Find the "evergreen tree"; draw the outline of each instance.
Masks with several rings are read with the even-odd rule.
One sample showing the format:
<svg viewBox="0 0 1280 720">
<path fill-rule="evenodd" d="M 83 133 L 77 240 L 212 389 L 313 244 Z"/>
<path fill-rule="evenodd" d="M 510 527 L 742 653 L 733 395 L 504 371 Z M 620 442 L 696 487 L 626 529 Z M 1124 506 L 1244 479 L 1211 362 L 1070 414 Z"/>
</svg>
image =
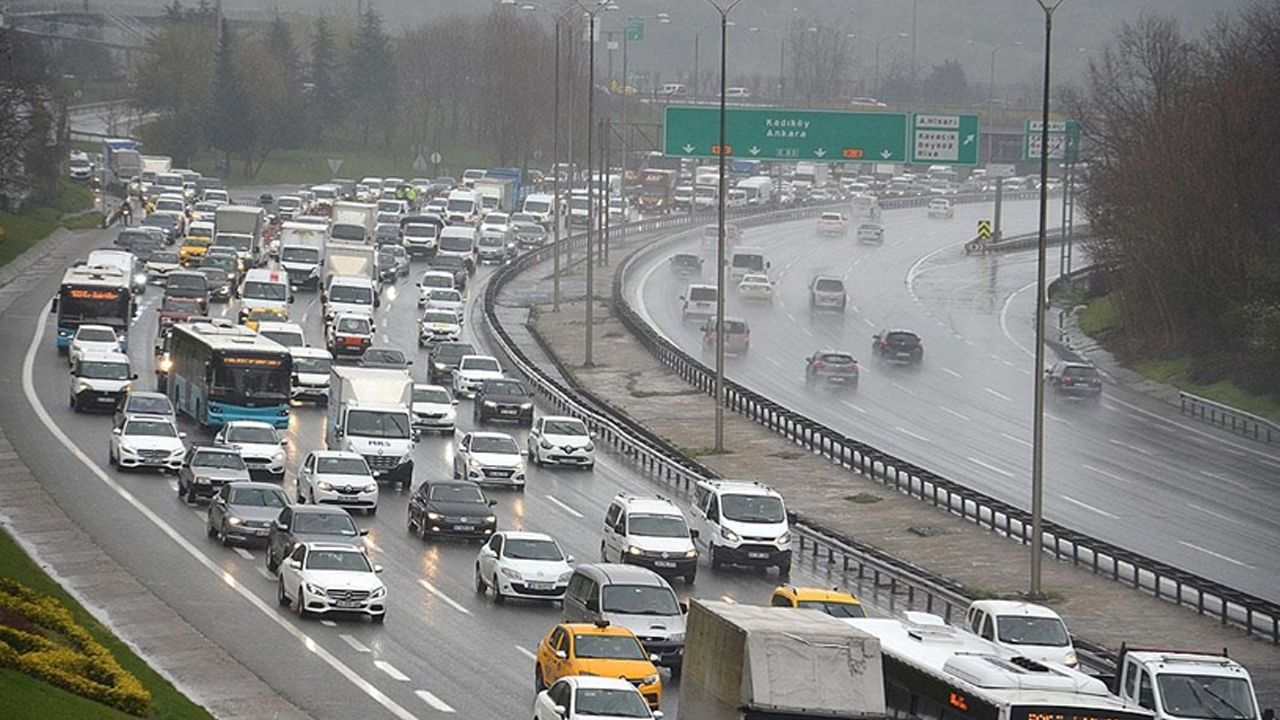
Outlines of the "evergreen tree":
<svg viewBox="0 0 1280 720">
<path fill-rule="evenodd" d="M 362 15 L 359 27 L 351 42 L 346 81 L 347 96 L 351 102 L 351 114 L 360 132 L 363 143 L 367 145 L 371 129 L 380 125 L 386 133 L 386 141 L 390 143 L 396 105 L 396 83 L 390 39 L 383 28 L 380 15 L 369 6 Z"/>
<path fill-rule="evenodd" d="M 283 78 L 283 96 L 279 105 L 283 112 L 273 119 L 274 125 L 273 134 L 276 146 L 290 148 L 298 147 L 305 141 L 305 105 L 302 87 L 302 70 L 300 56 L 289 26 L 281 16 L 276 15 L 267 33 L 266 45 L 278 70 Z"/>
<path fill-rule="evenodd" d="M 224 154 L 223 167 L 230 169 L 230 156 L 234 154 L 245 154 L 252 145 L 251 130 L 249 119 L 249 102 L 242 78 L 234 64 L 234 36 L 224 20 L 217 50 L 213 92 L 210 107 L 206 114 L 206 136 L 210 146 Z"/>
<path fill-rule="evenodd" d="M 312 124 L 310 131 L 311 137 L 318 138 L 328 131 L 336 127 L 341 121 L 344 109 L 338 83 L 338 62 L 335 36 L 325 19 L 321 17 L 316 20 L 311 46 L 311 54 L 309 108 L 307 115 Z"/>
</svg>

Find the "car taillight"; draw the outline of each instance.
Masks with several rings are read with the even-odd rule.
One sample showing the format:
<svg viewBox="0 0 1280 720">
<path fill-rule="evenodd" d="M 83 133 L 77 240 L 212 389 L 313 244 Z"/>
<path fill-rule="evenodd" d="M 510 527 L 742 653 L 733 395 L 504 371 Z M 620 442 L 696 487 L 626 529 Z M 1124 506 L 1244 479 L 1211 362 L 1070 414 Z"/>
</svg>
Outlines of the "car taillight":
<svg viewBox="0 0 1280 720">
<path fill-rule="evenodd" d="M 1098 386 L 1102 385 L 1101 384 L 1101 379 L 1099 378 L 1093 378 L 1091 381 L 1091 385 Z"/>
<path fill-rule="evenodd" d="M 821 361 L 818 361 L 814 363 L 814 368 L 817 369 L 821 369 L 825 367 L 825 363 Z"/>
<path fill-rule="evenodd" d="M 881 347 L 886 349 L 890 347 L 890 343 L 887 339 L 881 342 Z"/>
<path fill-rule="evenodd" d="M 1073 384 L 1074 378 L 1065 374 L 1062 378 L 1062 383 L 1068 385 Z"/>
</svg>

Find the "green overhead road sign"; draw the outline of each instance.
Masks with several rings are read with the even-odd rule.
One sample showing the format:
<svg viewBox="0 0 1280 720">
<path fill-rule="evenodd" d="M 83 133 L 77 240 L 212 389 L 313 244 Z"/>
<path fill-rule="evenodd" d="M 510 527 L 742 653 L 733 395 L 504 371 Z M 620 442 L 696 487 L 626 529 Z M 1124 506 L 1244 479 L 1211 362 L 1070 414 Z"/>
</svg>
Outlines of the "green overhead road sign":
<svg viewBox="0 0 1280 720">
<path fill-rule="evenodd" d="M 626 38 L 628 42 L 640 42 L 644 40 L 644 23 L 643 19 L 634 17 L 629 17 L 626 27 Z"/>
<path fill-rule="evenodd" d="M 979 151 L 979 119 L 977 115 L 959 115 L 916 113 L 912 115 L 912 129 L 910 142 L 911 162 L 925 164 L 978 165 Z"/>
<path fill-rule="evenodd" d="M 1060 160 L 1070 163 L 1078 162 L 1081 139 L 1081 130 L 1079 122 L 1074 120 L 1050 121 L 1048 128 L 1048 158 L 1055 160 Z M 1042 156 L 1041 147 L 1043 125 L 1040 120 L 1027 120 L 1025 124 L 1023 148 L 1023 161 L 1040 160 Z"/>
<path fill-rule="evenodd" d="M 908 115 L 901 113 L 888 113 L 771 109 L 748 109 L 726 108 L 726 154 L 741 158 L 772 160 L 801 160 L 835 162 L 907 162 Z M 719 108 L 710 106 L 667 106 L 664 115 L 664 153 L 668 156 L 713 157 L 719 154 Z"/>
</svg>

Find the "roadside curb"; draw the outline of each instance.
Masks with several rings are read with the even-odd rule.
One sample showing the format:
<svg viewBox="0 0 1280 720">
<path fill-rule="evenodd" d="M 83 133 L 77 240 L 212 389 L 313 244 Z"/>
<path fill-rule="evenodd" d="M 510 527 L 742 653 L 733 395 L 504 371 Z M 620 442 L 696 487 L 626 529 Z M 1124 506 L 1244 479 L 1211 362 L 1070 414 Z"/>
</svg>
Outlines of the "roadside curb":
<svg viewBox="0 0 1280 720">
<path fill-rule="evenodd" d="M 21 276 L 54 248 L 69 239 L 71 231 L 59 226 L 47 236 L 4 265 L 0 267 L 0 289 Z"/>
</svg>

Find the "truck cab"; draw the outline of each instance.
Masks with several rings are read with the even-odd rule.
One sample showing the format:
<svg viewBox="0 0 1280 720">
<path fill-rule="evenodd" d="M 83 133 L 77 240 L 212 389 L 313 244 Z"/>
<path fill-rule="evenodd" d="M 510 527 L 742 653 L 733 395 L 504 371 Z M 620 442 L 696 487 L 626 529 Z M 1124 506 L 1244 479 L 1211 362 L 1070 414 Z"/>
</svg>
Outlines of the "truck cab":
<svg viewBox="0 0 1280 720">
<path fill-rule="evenodd" d="M 1270 709 L 1260 713 L 1249 673 L 1243 666 L 1223 654 L 1176 652 L 1122 647 L 1117 666 L 1117 674 L 1112 691 L 1125 700 L 1133 702 L 1155 713 L 1156 720 L 1231 718 L 1238 720 L 1252 720 L 1274 718 L 1274 710 Z"/>
<path fill-rule="evenodd" d="M 412 427 L 412 380 L 407 372 L 402 370 L 333 366 L 330 373 L 326 445 L 331 450 L 354 452 L 364 457 L 377 479 L 406 487 L 411 485 L 414 465 L 413 450 L 416 437 Z"/>
</svg>

